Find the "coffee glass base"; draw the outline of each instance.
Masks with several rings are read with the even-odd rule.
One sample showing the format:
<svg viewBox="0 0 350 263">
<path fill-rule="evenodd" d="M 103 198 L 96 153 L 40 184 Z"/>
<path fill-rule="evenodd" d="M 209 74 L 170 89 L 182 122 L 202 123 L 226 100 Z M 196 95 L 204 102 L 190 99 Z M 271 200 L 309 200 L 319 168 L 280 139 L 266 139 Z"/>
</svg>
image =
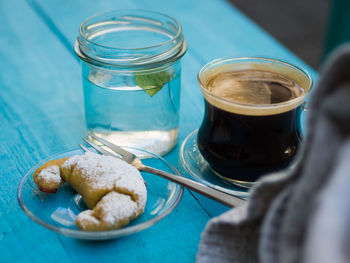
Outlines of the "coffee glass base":
<svg viewBox="0 0 350 263">
<path fill-rule="evenodd" d="M 186 172 L 189 176 L 198 181 L 210 187 L 221 191 L 230 194 L 246 199 L 249 195 L 249 190 L 256 182 L 249 181 L 245 181 L 237 180 L 222 176 L 213 170 L 209 164 L 204 158 L 201 154 L 198 148 L 197 141 L 197 134 L 198 130 L 195 130 L 186 137 L 181 146 L 180 151 L 179 157 L 182 168 L 183 168 L 181 172 Z M 271 174 L 278 173 L 279 175 L 283 175 L 288 173 L 295 169 L 300 159 L 296 158 L 291 165 L 281 171 L 272 172 Z M 265 174 L 264 176 L 269 174 Z"/>
<path fill-rule="evenodd" d="M 211 168 L 211 169 L 215 175 L 219 177 L 222 180 L 230 184 L 245 188 L 249 189 L 249 188 L 253 186 L 255 182 L 242 181 L 233 179 L 231 178 L 226 177 L 221 175 Z"/>
<path fill-rule="evenodd" d="M 224 176 L 217 172 L 212 168 L 210 168 L 213 173 L 223 181 L 230 184 L 244 188 L 248 189 L 255 185 L 258 181 L 244 181 L 231 178 Z M 263 177 L 274 174 L 278 174 L 283 173 L 281 174 L 286 174 L 290 172 L 295 169 L 297 165 L 300 160 L 300 156 L 295 158 L 294 159 L 287 167 L 286 167 L 282 169 L 274 171 L 272 171 L 262 174 L 258 179 L 258 180 Z"/>
<path fill-rule="evenodd" d="M 197 130 L 193 130 L 186 138 L 181 145 L 179 157 L 182 168 L 182 172 L 186 173 L 195 180 L 203 184 L 220 191 L 246 199 L 249 194 L 247 186 L 242 186 L 239 182 L 235 183 L 235 184 L 229 181 L 221 179 L 220 177 L 216 175 L 199 151 L 197 143 Z"/>
</svg>

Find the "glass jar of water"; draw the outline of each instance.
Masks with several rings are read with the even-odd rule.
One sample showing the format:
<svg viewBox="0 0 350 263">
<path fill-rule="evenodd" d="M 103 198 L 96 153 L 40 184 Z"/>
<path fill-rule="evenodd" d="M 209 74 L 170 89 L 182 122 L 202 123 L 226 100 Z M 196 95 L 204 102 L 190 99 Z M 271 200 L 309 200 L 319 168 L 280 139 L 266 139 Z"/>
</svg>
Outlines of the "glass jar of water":
<svg viewBox="0 0 350 263">
<path fill-rule="evenodd" d="M 164 14 L 141 10 L 121 10 L 99 14 L 89 18 L 81 24 L 79 36 L 75 45 L 75 51 L 82 61 L 82 70 L 86 123 L 89 131 L 118 145 L 130 146 L 147 150 L 154 153 L 162 155 L 171 150 L 177 142 L 179 121 L 180 91 L 181 68 L 180 59 L 186 51 L 187 47 L 182 31 L 181 25 L 174 19 Z"/>
</svg>

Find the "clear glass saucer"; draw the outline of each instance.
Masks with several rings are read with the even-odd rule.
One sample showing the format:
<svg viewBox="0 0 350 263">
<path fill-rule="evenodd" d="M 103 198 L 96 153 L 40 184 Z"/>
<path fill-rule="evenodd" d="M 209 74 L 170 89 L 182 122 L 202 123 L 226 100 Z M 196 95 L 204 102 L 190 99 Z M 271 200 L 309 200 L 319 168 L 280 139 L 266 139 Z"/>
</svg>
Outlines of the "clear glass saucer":
<svg viewBox="0 0 350 263">
<path fill-rule="evenodd" d="M 76 227 L 75 222 L 75 218 L 79 213 L 87 208 L 80 195 L 66 183 L 59 188 L 56 194 L 51 194 L 40 192 L 33 180 L 33 172 L 47 161 L 75 155 L 83 155 L 82 149 L 75 149 L 53 155 L 37 164 L 28 171 L 21 181 L 19 186 L 17 195 L 19 204 L 26 214 L 34 221 L 47 228 L 63 235 L 79 239 L 94 240 L 106 240 L 128 235 L 145 229 L 150 227 L 169 214 L 177 205 L 181 199 L 183 194 L 183 187 L 165 179 L 146 173 L 141 172 L 147 186 L 148 196 L 145 212 L 137 218 L 133 220 L 127 225 L 119 229 L 114 230 L 93 232 L 83 231 Z M 176 168 L 164 159 L 156 155 L 143 150 L 129 147 L 124 147 L 128 150 L 132 150 L 138 152 L 143 156 L 148 157 L 142 161 L 146 165 L 160 169 L 175 174 L 180 175 Z"/>
<path fill-rule="evenodd" d="M 248 189 L 230 184 L 223 180 L 219 177 L 211 170 L 210 166 L 201 154 L 198 148 L 197 141 L 197 135 L 198 129 L 190 133 L 186 138 L 182 144 L 180 150 L 180 161 L 182 166 L 191 177 L 196 180 L 212 188 L 214 188 L 223 192 L 243 198 L 248 198 Z"/>
</svg>

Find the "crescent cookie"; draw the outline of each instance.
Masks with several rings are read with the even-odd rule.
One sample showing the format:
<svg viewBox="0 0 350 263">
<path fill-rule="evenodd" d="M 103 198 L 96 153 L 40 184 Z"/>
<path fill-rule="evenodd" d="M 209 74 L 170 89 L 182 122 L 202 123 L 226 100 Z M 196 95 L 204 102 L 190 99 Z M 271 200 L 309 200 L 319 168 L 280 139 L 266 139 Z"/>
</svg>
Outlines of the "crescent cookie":
<svg viewBox="0 0 350 263">
<path fill-rule="evenodd" d="M 84 155 L 50 161 L 38 169 L 33 175 L 34 181 L 42 192 L 56 192 L 57 188 L 65 181 L 69 183 L 82 197 L 89 209 L 80 213 L 76 218 L 76 223 L 79 228 L 83 230 L 92 231 L 106 230 L 118 228 L 129 223 L 129 221 L 139 216 L 144 211 L 147 199 L 147 190 L 140 172 L 134 167 L 123 161 L 115 157 L 99 155 L 91 152 L 86 152 Z"/>
<path fill-rule="evenodd" d="M 63 181 L 60 175 L 60 166 L 69 158 L 67 157 L 68 158 L 64 158 L 57 160 L 52 160 L 47 162 L 43 165 L 37 169 L 33 175 L 33 179 L 36 184 L 37 184 L 40 191 L 50 193 L 56 193 L 56 192 L 58 188 L 63 182 Z"/>
</svg>

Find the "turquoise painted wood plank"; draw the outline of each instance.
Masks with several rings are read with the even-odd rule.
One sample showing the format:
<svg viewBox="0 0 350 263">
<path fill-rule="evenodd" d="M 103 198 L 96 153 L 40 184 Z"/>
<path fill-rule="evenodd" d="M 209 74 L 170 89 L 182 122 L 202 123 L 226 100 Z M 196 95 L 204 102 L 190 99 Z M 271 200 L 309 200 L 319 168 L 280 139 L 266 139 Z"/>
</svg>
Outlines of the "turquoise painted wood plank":
<svg viewBox="0 0 350 263">
<path fill-rule="evenodd" d="M 176 18 L 182 23 L 185 35 L 189 45 L 189 53 L 198 59 L 202 64 L 214 58 L 226 56 L 249 56 L 253 55 L 268 56 L 280 58 L 302 65 L 311 71 L 313 70 L 288 50 L 272 37 L 227 2 L 218 0 L 206 0 L 205 2 L 198 0 L 189 1 L 183 0 L 176 1 L 146 0 L 121 1 L 117 5 L 115 1 L 105 0 L 96 2 L 79 0 L 72 3 L 69 2 L 63 3 L 57 0 L 43 1 L 45 0 L 27 0 L 35 3 L 40 6 L 73 45 L 76 38 L 79 25 L 85 18 L 99 12 L 107 11 L 115 9 L 132 8 L 148 9 L 166 13 Z"/>
<path fill-rule="evenodd" d="M 68 56 L 63 49 L 61 53 L 62 60 L 52 50 L 58 51 L 60 45 L 54 35 L 50 33 L 30 8 L 19 1 L 1 1 L 0 6 L 0 15 L 1 19 L 0 28 L 1 35 L 0 44 L 0 124 L 1 131 L 0 140 L 0 212 L 0 262 L 11 262 L 23 259 L 28 262 L 34 262 L 41 258 L 49 257 L 48 252 L 52 255 L 53 261 L 57 262 L 59 258 L 69 262 L 70 259 L 56 234 L 46 231 L 42 231 L 42 227 L 32 222 L 19 208 L 16 197 L 17 187 L 21 178 L 29 167 L 51 151 L 62 149 L 71 142 L 69 137 L 66 142 L 59 139 L 60 125 L 68 125 L 70 118 L 66 122 L 61 114 L 54 114 L 50 105 L 64 106 L 68 102 L 74 107 L 77 103 L 76 97 L 68 89 L 65 103 L 61 103 L 64 89 L 72 87 L 68 84 L 74 84 L 74 77 L 71 83 L 65 82 L 70 78 L 54 76 L 55 72 L 64 67 L 69 76 L 69 62 L 66 66 L 63 59 Z M 44 47 L 41 45 L 44 35 L 46 38 Z M 72 135 L 80 131 L 72 129 Z M 54 65 L 55 60 L 60 63 Z"/>
<path fill-rule="evenodd" d="M 30 0 L 31 4 L 44 12 L 71 44 L 72 47 L 77 35 L 77 29 L 82 21 L 87 17 L 96 13 L 115 9 L 132 8 L 149 9 L 166 13 L 178 19 L 182 24 L 189 48 L 187 53 L 183 59 L 183 65 L 181 105 L 181 115 L 179 141 L 181 142 L 189 133 L 200 125 L 203 112 L 203 101 L 196 80 L 196 74 L 205 63 L 215 58 L 227 56 L 264 56 L 282 59 L 294 63 L 307 69 L 316 80 L 317 74 L 312 69 L 237 10 L 225 1 L 210 0 L 204 1 L 188 1 L 182 0 L 176 1 L 144 0 L 121 2 L 116 6 L 115 2 L 107 0 L 98 2 L 78 0 L 73 3 L 62 3 L 57 0 L 46 1 L 40 0 Z M 227 209 L 214 204 L 201 196 L 195 195 L 211 215 L 218 215 Z M 179 146 L 166 158 L 173 163 L 176 162 Z"/>
<path fill-rule="evenodd" d="M 0 125 L 2 132 L 0 136 L 0 190 L 2 194 L 0 198 L 0 262 L 45 262 L 49 260 L 54 262 L 83 260 L 89 262 L 93 260 L 129 262 L 142 260 L 146 262 L 169 262 L 173 260 L 194 261 L 200 234 L 209 217 L 187 191 L 179 206 L 173 213 L 151 228 L 138 234 L 113 241 L 99 242 L 84 242 L 63 237 L 43 228 L 29 219 L 18 206 L 16 198 L 17 187 L 21 178 L 28 169 L 40 160 L 55 152 L 75 147 L 85 133 L 82 96 L 79 65 L 57 35 L 43 23 L 31 7 L 21 1 L 0 1 L 1 32 L 0 47 Z"/>
</svg>

